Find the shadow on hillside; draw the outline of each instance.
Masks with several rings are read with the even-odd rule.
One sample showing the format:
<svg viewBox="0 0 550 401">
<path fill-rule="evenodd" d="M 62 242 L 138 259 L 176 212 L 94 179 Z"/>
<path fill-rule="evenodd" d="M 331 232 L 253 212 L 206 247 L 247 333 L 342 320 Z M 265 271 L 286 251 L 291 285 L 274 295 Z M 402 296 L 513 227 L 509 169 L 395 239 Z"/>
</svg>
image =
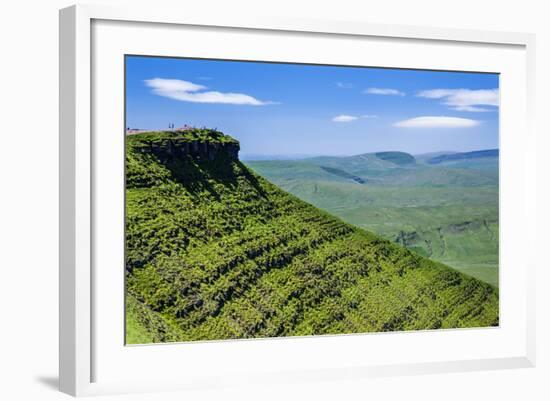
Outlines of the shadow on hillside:
<svg viewBox="0 0 550 401">
<path fill-rule="evenodd" d="M 255 189 L 260 196 L 265 198 L 267 194 L 255 175 L 243 164 L 239 161 L 233 161 L 224 157 L 220 157 L 213 161 L 207 160 L 199 160 L 190 157 L 184 159 L 180 158 L 168 160 L 163 163 L 171 173 L 173 180 L 181 185 L 192 194 L 197 195 L 207 192 L 217 200 L 221 199 L 220 195 L 214 184 L 220 184 L 231 190 L 237 190 L 239 183 L 239 177 L 244 177 L 246 182 Z"/>
<path fill-rule="evenodd" d="M 239 161 L 238 163 L 243 175 L 245 176 L 247 180 L 255 189 L 262 197 L 266 198 L 267 194 L 255 175 L 241 162 Z"/>
</svg>

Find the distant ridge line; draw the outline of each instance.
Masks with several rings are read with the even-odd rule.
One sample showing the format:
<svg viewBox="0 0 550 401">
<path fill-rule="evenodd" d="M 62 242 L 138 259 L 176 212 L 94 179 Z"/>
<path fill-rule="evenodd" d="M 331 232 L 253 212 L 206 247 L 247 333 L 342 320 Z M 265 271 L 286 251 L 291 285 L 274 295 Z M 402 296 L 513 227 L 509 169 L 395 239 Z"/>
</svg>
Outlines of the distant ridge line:
<svg viewBox="0 0 550 401">
<path fill-rule="evenodd" d="M 437 164 L 448 161 L 464 160 L 469 159 L 473 159 L 487 157 L 499 157 L 499 149 L 489 149 L 487 150 L 483 150 L 467 152 L 455 153 L 442 155 L 432 158 L 427 161 L 430 164 Z"/>
</svg>

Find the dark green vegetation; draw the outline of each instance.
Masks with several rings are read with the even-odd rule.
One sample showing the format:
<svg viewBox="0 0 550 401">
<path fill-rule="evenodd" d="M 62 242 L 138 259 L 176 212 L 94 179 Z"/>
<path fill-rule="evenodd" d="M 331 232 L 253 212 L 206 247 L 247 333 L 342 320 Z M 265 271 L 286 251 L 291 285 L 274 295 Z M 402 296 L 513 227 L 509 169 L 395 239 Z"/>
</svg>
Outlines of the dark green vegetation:
<svg viewBox="0 0 550 401">
<path fill-rule="evenodd" d="M 218 131 L 210 129 L 187 129 L 189 130 L 167 131 L 157 131 L 143 132 L 131 135 L 128 137 L 133 149 L 137 149 L 142 147 L 145 145 L 155 144 L 155 146 L 164 146 L 170 141 L 174 142 L 183 141 L 189 142 L 196 141 L 203 143 L 218 143 L 223 144 L 225 143 L 238 144 L 237 140 Z"/>
<path fill-rule="evenodd" d="M 347 222 L 376 233 L 387 239 L 405 246 L 419 254 L 440 261 L 457 269 L 494 285 L 498 285 L 498 150 L 461 153 L 446 152 L 416 156 L 401 152 L 383 152 L 346 157 L 320 157 L 298 160 L 251 161 L 246 164 L 258 173 L 283 189 Z"/>
<path fill-rule="evenodd" d="M 127 343 L 138 343 L 405 330 L 487 326 L 498 325 L 498 292 L 496 288 L 411 252 L 405 248 L 340 220 L 285 192 L 251 171 L 236 158 L 234 152 L 237 143 L 229 137 L 214 135 L 199 139 L 187 133 L 140 134 L 127 137 L 127 154 L 126 229 Z"/>
<path fill-rule="evenodd" d="M 403 152 L 379 152 L 374 154 L 377 158 L 383 160 L 391 162 L 397 165 L 406 165 L 415 163 L 415 158 L 411 155 L 407 153 Z"/>
<path fill-rule="evenodd" d="M 332 167 L 324 166 L 320 166 L 320 168 L 327 172 L 343 178 L 345 179 L 349 179 L 360 184 L 364 184 L 366 181 L 360 177 L 351 174 L 345 171 Z"/>
</svg>

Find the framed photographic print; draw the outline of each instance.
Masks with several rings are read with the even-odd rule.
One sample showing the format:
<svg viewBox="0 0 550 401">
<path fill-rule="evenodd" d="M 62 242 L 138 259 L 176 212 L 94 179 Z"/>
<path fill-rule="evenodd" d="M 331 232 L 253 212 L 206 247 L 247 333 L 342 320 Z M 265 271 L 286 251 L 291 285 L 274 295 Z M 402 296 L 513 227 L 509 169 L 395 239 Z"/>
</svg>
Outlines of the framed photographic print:
<svg viewBox="0 0 550 401">
<path fill-rule="evenodd" d="M 149 10 L 78 6 L 60 11 L 61 118 L 60 390 L 74 395 L 198 388 L 303 380 L 531 366 L 534 362 L 533 257 L 529 235 L 535 222 L 533 139 L 531 128 L 534 38 L 529 35 L 284 19 L 251 19 L 154 13 Z"/>
</svg>

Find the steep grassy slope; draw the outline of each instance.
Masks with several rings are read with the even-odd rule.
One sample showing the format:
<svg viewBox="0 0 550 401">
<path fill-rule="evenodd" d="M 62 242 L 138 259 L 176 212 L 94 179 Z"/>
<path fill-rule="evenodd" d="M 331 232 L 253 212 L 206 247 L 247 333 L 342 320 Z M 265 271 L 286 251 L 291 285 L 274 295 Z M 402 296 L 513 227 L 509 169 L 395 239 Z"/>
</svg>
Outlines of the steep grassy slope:
<svg viewBox="0 0 550 401">
<path fill-rule="evenodd" d="M 388 152 L 394 157 L 379 159 L 379 154 L 366 154 L 349 157 L 322 157 L 298 160 L 276 161 L 252 161 L 246 162 L 253 170 L 292 194 L 350 223 L 378 234 L 394 242 L 399 243 L 420 254 L 442 262 L 494 285 L 498 285 L 498 156 L 489 156 L 495 152 L 476 152 L 477 157 L 462 157 L 452 158 L 450 153 L 425 155 L 416 158 L 416 162 L 409 162 L 414 157 L 401 152 Z M 442 156 L 440 163 L 430 165 L 427 161 Z M 339 171 L 339 174 L 328 174 L 327 167 Z"/>
<path fill-rule="evenodd" d="M 140 134 L 127 137 L 126 231 L 127 343 L 139 343 L 401 330 L 491 326 L 498 324 L 498 289 L 410 252 L 406 249 L 346 223 L 294 197 L 252 172 L 234 157 L 235 140 L 212 131 Z"/>
</svg>

